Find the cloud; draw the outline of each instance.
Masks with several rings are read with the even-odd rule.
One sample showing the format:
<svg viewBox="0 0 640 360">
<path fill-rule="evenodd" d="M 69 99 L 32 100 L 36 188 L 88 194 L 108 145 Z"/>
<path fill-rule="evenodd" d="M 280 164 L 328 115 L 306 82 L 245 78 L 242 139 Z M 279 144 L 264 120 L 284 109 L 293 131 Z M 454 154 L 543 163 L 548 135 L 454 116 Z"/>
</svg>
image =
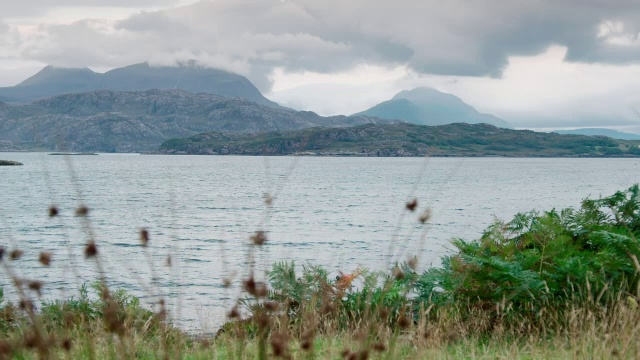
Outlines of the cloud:
<svg viewBox="0 0 640 360">
<path fill-rule="evenodd" d="M 1 8 L 2 15 L 6 18 L 13 17 L 24 17 L 39 16 L 45 14 L 49 11 L 57 8 L 80 7 L 84 8 L 99 7 L 113 7 L 136 8 L 143 8 L 155 6 L 168 6 L 176 3 L 176 0 L 21 0 L 19 1 L 3 1 Z"/>
<path fill-rule="evenodd" d="M 404 66 L 390 68 L 361 66 L 344 73 L 325 74 L 315 73 L 291 74 L 278 69 L 273 76 L 276 85 L 268 96 L 275 101 L 294 104 L 299 109 L 312 110 L 324 115 L 349 114 L 361 111 L 389 99 L 402 90 L 423 86 L 432 87 L 447 93 L 452 93 L 482 112 L 494 114 L 506 120 L 515 127 L 536 128 L 578 127 L 583 126 L 640 126 L 640 117 L 634 109 L 640 110 L 640 65 L 611 65 L 587 63 L 568 63 L 563 61 L 568 50 L 564 47 L 554 46 L 535 56 L 510 56 L 501 78 L 420 74 Z"/>
<path fill-rule="evenodd" d="M 163 63 L 178 63 L 190 56 L 202 65 L 234 69 L 248 76 L 264 91 L 270 87 L 269 75 L 276 67 L 288 72 L 309 71 L 327 73 L 344 71 L 366 63 L 388 67 L 405 66 L 419 74 L 502 77 L 511 56 L 530 56 L 542 53 L 551 46 L 566 47 L 565 61 L 577 63 L 632 64 L 640 62 L 640 4 L 635 0 L 397 0 L 393 1 L 365 0 L 204 0 L 192 5 L 139 13 L 119 21 L 84 20 L 64 25 L 42 25 L 35 31 L 21 33 L 20 53 L 23 58 L 61 66 L 113 67 L 153 59 Z M 177 3 L 167 0 L 55 0 L 56 6 L 116 6 L 139 7 Z M 27 0 L 17 5 L 8 5 L 14 10 L 45 4 L 44 0 Z"/>
</svg>

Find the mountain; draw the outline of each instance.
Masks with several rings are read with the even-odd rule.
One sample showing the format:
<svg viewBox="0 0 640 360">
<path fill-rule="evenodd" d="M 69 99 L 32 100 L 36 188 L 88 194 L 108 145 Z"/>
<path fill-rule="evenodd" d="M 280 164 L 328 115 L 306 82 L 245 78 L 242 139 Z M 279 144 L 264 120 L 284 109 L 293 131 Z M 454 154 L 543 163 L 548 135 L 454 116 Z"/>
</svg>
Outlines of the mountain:
<svg viewBox="0 0 640 360">
<path fill-rule="evenodd" d="M 196 94 L 182 90 L 150 90 L 142 92 L 128 92 L 102 90 L 83 93 L 61 95 L 35 101 L 29 104 L 12 104 L 0 103 L 0 150 L 24 150 L 33 149 L 87 152 L 135 152 L 156 150 L 163 141 L 172 138 L 190 136 L 201 132 L 216 131 L 234 133 L 248 133 L 290 130 L 319 126 L 341 127 L 373 123 L 389 123 L 393 121 L 361 116 L 341 116 L 323 117 L 311 112 L 300 112 L 285 108 L 276 108 L 237 98 L 231 99 L 207 93 Z"/>
<path fill-rule="evenodd" d="M 640 135 L 636 134 L 621 132 L 616 130 L 603 128 L 580 128 L 582 129 L 568 130 L 558 130 L 554 131 L 555 133 L 564 134 L 586 135 L 589 136 L 606 136 L 614 139 L 629 140 L 640 140 Z"/>
<path fill-rule="evenodd" d="M 142 91 L 154 89 L 180 89 L 195 93 L 204 92 L 231 98 L 240 98 L 271 107 L 279 107 L 279 105 L 265 98 L 255 86 L 247 79 L 240 75 L 220 70 L 199 67 L 192 64 L 176 67 L 152 67 L 146 62 L 125 67 L 114 69 L 103 74 L 94 72 L 90 68 L 76 69 L 67 69 L 48 66 L 16 86 L 0 88 L 0 98 L 16 102 L 28 102 L 47 97 L 70 93 L 79 93 L 100 90 L 127 91 Z"/>
<path fill-rule="evenodd" d="M 420 125 L 441 125 L 455 123 L 485 123 L 505 128 L 510 128 L 509 124 L 503 120 L 489 114 L 482 114 L 456 96 L 430 88 L 422 87 L 403 91 L 397 94 L 390 100 L 381 103 L 367 110 L 353 115 L 361 115 L 377 117 L 388 119 L 397 119 Z"/>
<path fill-rule="evenodd" d="M 168 140 L 161 145 L 160 151 L 167 154 L 227 154 L 250 155 L 291 155 L 386 156 L 502 156 L 520 157 L 524 156 L 537 157 L 640 157 L 640 149 L 633 143 L 614 139 L 574 135 L 566 135 L 500 128 L 486 124 L 473 124 L 459 123 L 436 126 L 428 126 L 405 123 L 396 124 L 369 124 L 347 128 L 314 128 L 294 131 L 251 134 L 226 134 L 219 132 L 205 133 L 186 138 Z"/>
</svg>

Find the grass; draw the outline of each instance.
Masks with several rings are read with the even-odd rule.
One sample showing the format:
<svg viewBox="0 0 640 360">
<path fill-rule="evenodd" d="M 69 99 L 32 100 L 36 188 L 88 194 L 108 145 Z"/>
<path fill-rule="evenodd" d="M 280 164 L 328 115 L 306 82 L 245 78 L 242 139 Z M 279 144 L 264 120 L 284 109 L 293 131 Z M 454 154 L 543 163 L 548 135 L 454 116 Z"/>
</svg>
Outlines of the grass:
<svg viewBox="0 0 640 360">
<path fill-rule="evenodd" d="M 459 239 L 451 241 L 456 250 L 442 258 L 442 266 L 419 272 L 416 258 L 397 264 L 387 272 L 372 272 L 362 267 L 333 279 L 326 268 L 305 264 L 298 273 L 293 262 L 275 263 L 265 283 L 254 279 L 251 259 L 269 239 L 266 232 L 258 231 L 249 239 L 253 245 L 248 261 L 250 274 L 242 283 L 242 295 L 229 313 L 229 320 L 215 336 L 196 336 L 182 332 L 168 321 L 163 299 L 158 302 L 156 312 L 143 308 L 139 300 L 122 291 L 107 288 L 98 244 L 92 239 L 88 208 L 80 205 L 75 214 L 86 220 L 85 226 L 89 235 L 85 250 L 85 260 L 95 262 L 98 280 L 91 287 L 83 286 L 75 298 L 50 302 L 40 299 L 41 282 L 16 277 L 15 261 L 23 255 L 19 249 L 0 249 L 0 264 L 11 279 L 20 299 L 18 304 L 0 302 L 0 358 L 34 358 L 243 359 L 265 358 L 306 359 L 343 358 L 347 359 L 540 358 L 636 358 L 640 356 L 640 343 L 637 336 L 640 329 L 640 244 L 637 239 L 640 228 L 640 189 L 637 185 L 606 198 L 583 201 L 581 208 L 517 214 L 511 222 L 496 222 L 478 239 L 470 241 Z M 146 247 L 150 240 L 146 228 L 140 231 L 140 246 Z M 41 266 L 50 266 L 51 254 L 41 253 Z M 405 212 L 416 212 L 418 202 L 410 201 Z M 58 216 L 57 209 L 49 208 L 50 217 Z M 428 223 L 428 215 L 419 221 Z"/>
</svg>

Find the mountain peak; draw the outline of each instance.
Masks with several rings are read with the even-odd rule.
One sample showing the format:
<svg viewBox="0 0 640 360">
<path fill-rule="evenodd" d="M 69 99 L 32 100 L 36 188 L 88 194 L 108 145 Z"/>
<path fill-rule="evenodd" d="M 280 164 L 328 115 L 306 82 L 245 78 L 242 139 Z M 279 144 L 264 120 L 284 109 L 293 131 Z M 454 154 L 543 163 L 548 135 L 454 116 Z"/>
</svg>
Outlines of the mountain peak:
<svg viewBox="0 0 640 360">
<path fill-rule="evenodd" d="M 54 82 L 64 82 L 66 83 L 80 81 L 87 81 L 98 75 L 88 67 L 80 68 L 70 68 L 58 67 L 50 65 L 47 65 L 38 72 L 17 85 L 16 87 L 45 85 Z"/>
<path fill-rule="evenodd" d="M 454 95 L 442 92 L 436 89 L 427 87 L 419 87 L 409 90 L 401 91 L 392 98 L 358 114 L 378 117 L 386 119 L 397 119 L 421 125 L 441 125 L 455 123 L 485 123 L 505 128 L 510 127 L 506 122 L 492 115 L 480 113 L 461 99 Z"/>
<path fill-rule="evenodd" d="M 111 70 L 103 74 L 94 72 L 88 68 L 62 68 L 49 65 L 45 67 L 37 73 L 16 86 L 0 88 L 0 99 L 8 99 L 17 102 L 27 102 L 63 94 L 87 92 L 98 90 L 131 91 L 144 91 L 154 89 L 180 89 L 195 93 L 208 93 L 230 98 L 239 98 L 276 108 L 281 106 L 264 97 L 256 87 L 244 76 L 222 70 L 198 66 L 194 61 L 189 61 L 176 66 L 155 66 L 146 62 L 131 65 Z"/>
<path fill-rule="evenodd" d="M 408 90 L 403 90 L 394 96 L 394 98 L 408 98 L 417 96 L 421 96 L 438 94 L 442 94 L 451 95 L 440 91 L 434 88 L 428 87 L 418 87 Z"/>
</svg>

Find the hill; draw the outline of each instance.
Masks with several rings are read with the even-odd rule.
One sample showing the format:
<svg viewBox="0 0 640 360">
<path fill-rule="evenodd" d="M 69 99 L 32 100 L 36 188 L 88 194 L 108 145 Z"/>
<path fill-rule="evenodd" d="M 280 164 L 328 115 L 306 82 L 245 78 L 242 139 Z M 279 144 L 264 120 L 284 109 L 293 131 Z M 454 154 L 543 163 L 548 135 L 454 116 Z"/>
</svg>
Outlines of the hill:
<svg viewBox="0 0 640 360">
<path fill-rule="evenodd" d="M 32 150 L 36 149 L 81 152 L 134 152 L 156 150 L 163 141 L 172 138 L 190 136 L 199 133 L 213 131 L 233 133 L 247 133 L 292 130 L 318 126 L 350 126 L 368 123 L 390 123 L 390 121 L 360 116 L 356 117 L 337 116 L 323 117 L 311 112 L 300 112 L 284 108 L 275 108 L 240 99 L 230 99 L 207 93 L 194 94 L 183 90 L 152 90 L 141 92 L 123 92 L 102 90 L 84 93 L 61 95 L 21 105 L 0 103 L 0 150 Z"/>
<path fill-rule="evenodd" d="M 586 135 L 589 136 L 606 136 L 614 139 L 629 140 L 640 140 L 640 135 L 631 133 L 621 132 L 616 130 L 603 128 L 580 128 L 582 129 L 568 130 L 558 130 L 554 131 L 555 133 L 564 134 Z"/>
<path fill-rule="evenodd" d="M 389 100 L 381 103 L 369 109 L 353 115 L 361 115 L 378 117 L 386 119 L 397 119 L 420 125 L 441 125 L 455 123 L 485 123 L 504 128 L 510 127 L 507 122 L 492 115 L 479 113 L 476 109 L 465 103 L 459 98 L 453 95 L 441 92 L 435 89 L 423 87 L 410 90 L 402 91 Z"/>
<path fill-rule="evenodd" d="M 38 99 L 70 93 L 79 93 L 98 90 L 129 91 L 142 91 L 154 89 L 180 89 L 195 93 L 204 92 L 231 98 L 240 98 L 271 107 L 279 107 L 279 105 L 265 98 L 255 86 L 247 79 L 240 75 L 220 70 L 204 68 L 193 65 L 188 65 L 177 67 L 152 67 L 146 62 L 125 67 L 114 69 L 103 74 L 94 72 L 90 68 L 76 69 L 67 69 L 48 66 L 16 86 L 0 88 L 0 98 L 17 102 L 28 102 Z"/>
<path fill-rule="evenodd" d="M 187 138 L 168 140 L 161 145 L 160 152 L 168 154 L 228 154 L 251 155 L 289 155 L 294 154 L 315 155 L 366 156 L 488 156 L 577 157 L 640 156 L 640 150 L 636 144 L 609 138 L 534 132 L 527 130 L 513 130 L 500 128 L 486 124 L 470 124 L 460 123 L 437 126 L 426 126 L 404 123 L 381 125 L 369 124 L 351 128 L 316 128 L 287 132 L 275 132 L 259 134 L 227 134 L 216 132 L 200 134 Z"/>
</svg>

